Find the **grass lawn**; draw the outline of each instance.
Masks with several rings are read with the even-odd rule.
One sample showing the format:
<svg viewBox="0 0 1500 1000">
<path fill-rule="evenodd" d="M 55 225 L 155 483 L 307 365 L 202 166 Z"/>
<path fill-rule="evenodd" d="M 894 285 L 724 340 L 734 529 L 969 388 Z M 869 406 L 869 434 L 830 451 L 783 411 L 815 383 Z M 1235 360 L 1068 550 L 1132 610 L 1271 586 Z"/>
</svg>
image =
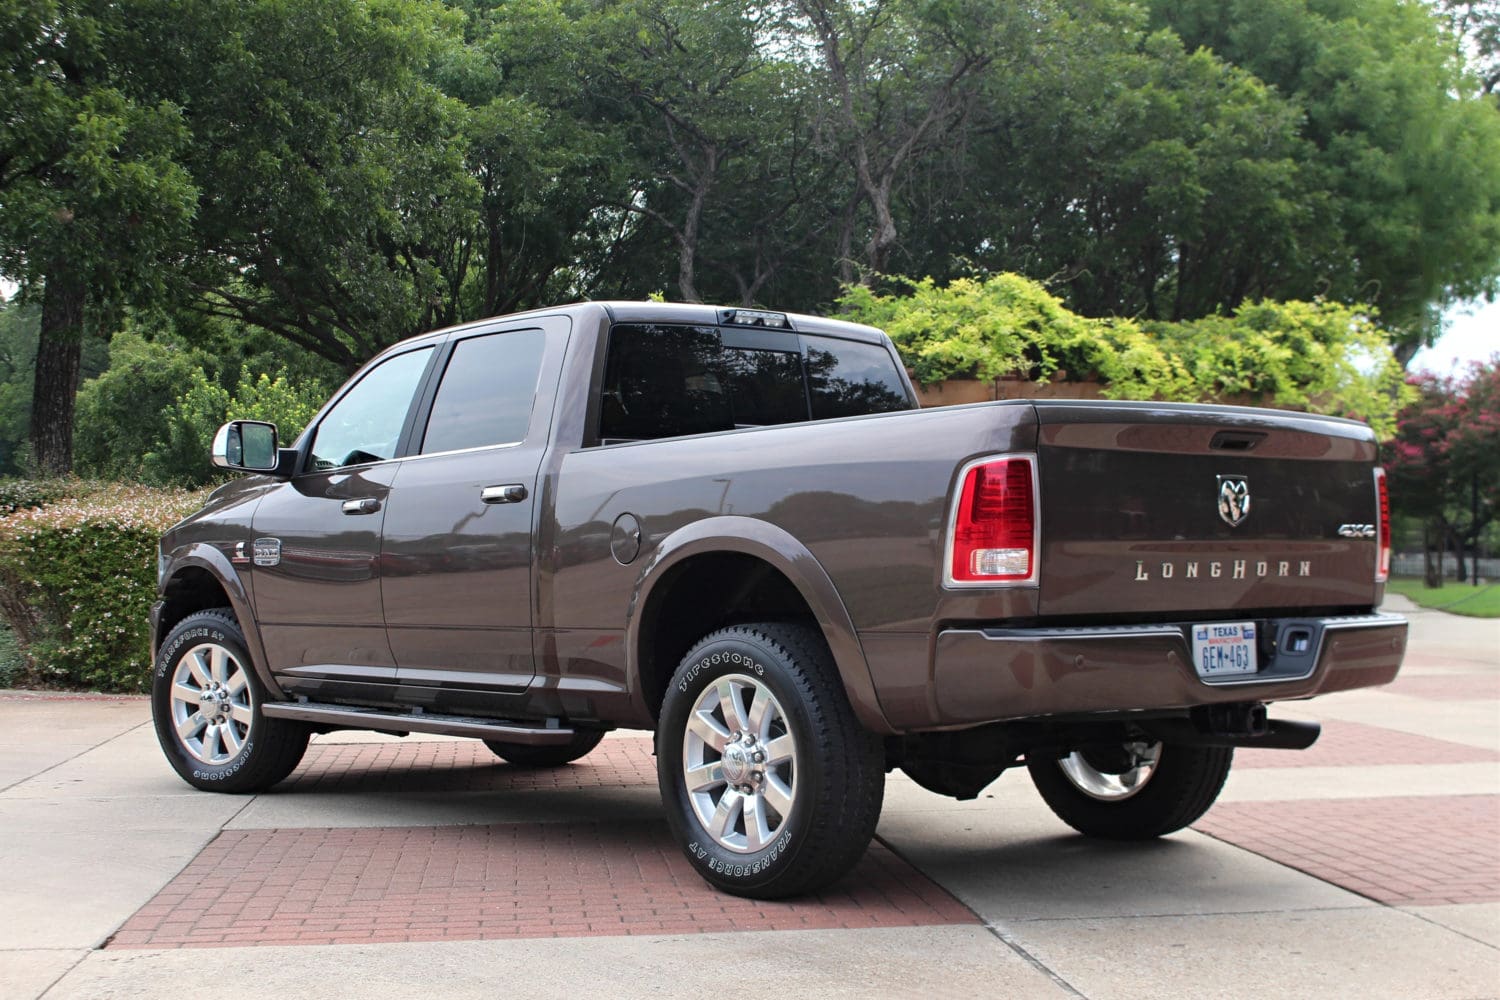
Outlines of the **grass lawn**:
<svg viewBox="0 0 1500 1000">
<path fill-rule="evenodd" d="M 1427 589 L 1421 579 L 1393 578 L 1388 583 L 1389 590 L 1402 595 L 1425 607 L 1473 617 L 1490 618 L 1500 618 L 1500 583 L 1491 583 L 1476 587 L 1466 583 L 1445 582 L 1440 589 Z"/>
</svg>

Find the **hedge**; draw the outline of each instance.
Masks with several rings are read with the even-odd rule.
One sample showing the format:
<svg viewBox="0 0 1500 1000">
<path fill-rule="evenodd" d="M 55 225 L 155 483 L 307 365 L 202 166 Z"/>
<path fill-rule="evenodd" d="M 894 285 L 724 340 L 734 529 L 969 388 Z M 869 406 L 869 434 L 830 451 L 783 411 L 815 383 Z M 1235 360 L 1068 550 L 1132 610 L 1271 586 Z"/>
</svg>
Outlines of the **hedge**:
<svg viewBox="0 0 1500 1000">
<path fill-rule="evenodd" d="M 863 287 L 847 288 L 839 303 L 846 317 L 886 329 L 917 379 L 925 384 L 953 378 L 1097 381 L 1106 398 L 1182 401 L 1238 401 L 1354 417 L 1367 421 L 1383 439 L 1394 433 L 1395 415 L 1412 396 L 1401 367 L 1374 321 L 1374 310 L 1328 302 L 1246 302 L 1232 312 L 1178 323 L 1113 317 L 1091 318 L 1073 313 L 1039 282 L 1004 272 L 982 279 L 960 278 L 940 286 L 932 279 L 890 279 L 899 291 L 882 295 Z"/>
<path fill-rule="evenodd" d="M 52 484 L 49 493 L 64 492 L 64 497 L 48 496 L 41 506 L 25 507 L 0 517 L 0 615 L 12 631 L 21 663 L 19 682 L 31 685 L 123 692 L 145 691 L 150 671 L 149 610 L 155 598 L 158 536 L 205 501 L 205 494 L 132 485 L 73 482 L 60 487 Z"/>
</svg>

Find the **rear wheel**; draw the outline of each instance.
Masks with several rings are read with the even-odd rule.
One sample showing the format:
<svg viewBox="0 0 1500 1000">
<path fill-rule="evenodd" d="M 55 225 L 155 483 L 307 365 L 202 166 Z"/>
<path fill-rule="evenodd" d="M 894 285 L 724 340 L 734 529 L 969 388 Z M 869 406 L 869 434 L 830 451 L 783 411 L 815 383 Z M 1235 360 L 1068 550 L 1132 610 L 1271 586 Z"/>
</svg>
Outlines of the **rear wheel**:
<svg viewBox="0 0 1500 1000">
<path fill-rule="evenodd" d="M 732 894 L 761 899 L 780 898 L 813 891 L 836 881 L 858 862 L 872 838 L 884 794 L 883 742 L 856 720 L 820 633 L 803 625 L 776 623 L 729 627 L 705 637 L 687 654 L 670 682 L 656 737 L 659 782 L 670 825 L 694 867 L 710 883 Z"/>
<path fill-rule="evenodd" d="M 230 609 L 199 611 L 180 621 L 163 643 L 153 671 L 152 708 L 157 737 L 170 764 L 185 781 L 199 789 L 238 793 L 263 791 L 288 776 L 301 760 L 311 734 L 306 724 L 264 716 L 265 692 L 254 671 L 242 633 Z"/>
<path fill-rule="evenodd" d="M 497 756 L 514 765 L 531 768 L 543 768 L 561 766 L 580 759 L 596 748 L 605 734 L 600 730 L 578 730 L 568 743 L 553 745 L 532 745 L 496 740 L 484 740 L 485 745 Z"/>
<path fill-rule="evenodd" d="M 1061 758 L 1028 757 L 1027 765 L 1037 790 L 1056 815 L 1079 832 L 1092 837 L 1117 840 L 1151 839 L 1179 830 L 1197 820 L 1212 806 L 1223 786 L 1232 763 L 1233 748 L 1171 745 L 1143 740 L 1114 746 L 1084 748 Z"/>
</svg>

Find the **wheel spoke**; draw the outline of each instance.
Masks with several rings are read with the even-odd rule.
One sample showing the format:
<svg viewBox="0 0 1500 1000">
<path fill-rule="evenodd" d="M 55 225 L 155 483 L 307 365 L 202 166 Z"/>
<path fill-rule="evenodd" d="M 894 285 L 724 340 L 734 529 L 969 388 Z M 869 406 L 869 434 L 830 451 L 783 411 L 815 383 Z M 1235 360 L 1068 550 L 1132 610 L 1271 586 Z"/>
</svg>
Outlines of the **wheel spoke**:
<svg viewBox="0 0 1500 1000">
<path fill-rule="evenodd" d="M 717 686 L 717 690 L 725 723 L 732 731 L 744 733 L 749 730 L 742 703 L 741 692 L 735 689 L 733 683 L 727 680 L 721 680 Z"/>
<path fill-rule="evenodd" d="M 791 761 L 794 757 L 795 741 L 789 733 L 781 736 L 766 742 L 765 747 L 767 758 L 766 763 L 767 767 Z"/>
<path fill-rule="evenodd" d="M 746 731 L 758 738 L 763 741 L 767 734 L 766 730 L 771 717 L 771 699 L 769 693 L 765 688 L 757 686 L 753 698 L 746 721 Z"/>
<path fill-rule="evenodd" d="M 752 795 L 744 798 L 743 809 L 747 848 L 752 851 L 761 849 L 769 839 L 764 800 L 760 795 Z"/>
<path fill-rule="evenodd" d="M 202 649 L 192 652 L 187 658 L 186 663 L 193 677 L 201 688 L 207 688 L 211 682 L 207 664 L 204 659 Z"/>
<path fill-rule="evenodd" d="M 251 708 L 247 706 L 239 704 L 232 704 L 230 707 L 230 714 L 232 719 L 248 728 L 251 724 L 253 716 Z"/>
<path fill-rule="evenodd" d="M 202 738 L 203 756 L 206 761 L 212 763 L 219 754 L 220 734 L 220 727 L 216 724 L 211 724 L 206 727 Z"/>
<path fill-rule="evenodd" d="M 725 783 L 722 773 L 722 764 L 717 761 L 688 769 L 684 772 L 688 791 L 693 792 L 706 791 Z"/>
<path fill-rule="evenodd" d="M 227 653 L 220 647 L 214 646 L 210 655 L 210 669 L 213 681 L 223 685 L 227 680 Z"/>
<path fill-rule="evenodd" d="M 239 753 L 242 743 L 234 724 L 228 722 L 218 727 L 224 742 L 227 754 L 232 757 Z"/>
<path fill-rule="evenodd" d="M 721 798 L 708 825 L 708 831 L 716 840 L 723 841 L 727 831 L 731 829 L 737 814 L 743 809 L 744 797 L 737 791 L 728 788 Z"/>
<path fill-rule="evenodd" d="M 200 713 L 195 711 L 176 725 L 176 731 L 181 739 L 186 740 L 195 736 L 206 724 L 206 720 Z"/>
<path fill-rule="evenodd" d="M 197 705 L 200 699 L 201 691 L 179 682 L 172 685 L 172 696 L 173 700 L 192 706 Z"/>
<path fill-rule="evenodd" d="M 785 820 L 788 816 L 792 805 L 792 791 L 776 774 L 767 774 L 763 787 L 764 802 Z"/>
<path fill-rule="evenodd" d="M 242 668 L 231 674 L 226 684 L 227 689 L 231 695 L 236 695 L 245 689 L 248 683 L 248 675 L 246 669 Z"/>
<path fill-rule="evenodd" d="M 727 729 L 722 728 L 718 722 L 708 713 L 702 710 L 693 712 L 689 719 L 687 725 L 688 730 L 699 738 L 702 742 L 716 751 L 722 752 L 728 741 L 730 735 Z"/>
</svg>

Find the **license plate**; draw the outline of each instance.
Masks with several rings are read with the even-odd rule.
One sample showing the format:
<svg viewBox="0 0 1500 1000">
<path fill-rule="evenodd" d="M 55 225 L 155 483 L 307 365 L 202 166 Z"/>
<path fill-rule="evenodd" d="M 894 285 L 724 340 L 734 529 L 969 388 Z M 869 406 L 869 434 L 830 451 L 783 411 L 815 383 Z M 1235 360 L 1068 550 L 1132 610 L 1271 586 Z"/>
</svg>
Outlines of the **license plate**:
<svg viewBox="0 0 1500 1000">
<path fill-rule="evenodd" d="M 1251 622 L 1193 625 L 1191 629 L 1193 659 L 1198 675 L 1207 679 L 1255 673 L 1257 669 L 1256 624 Z"/>
</svg>

